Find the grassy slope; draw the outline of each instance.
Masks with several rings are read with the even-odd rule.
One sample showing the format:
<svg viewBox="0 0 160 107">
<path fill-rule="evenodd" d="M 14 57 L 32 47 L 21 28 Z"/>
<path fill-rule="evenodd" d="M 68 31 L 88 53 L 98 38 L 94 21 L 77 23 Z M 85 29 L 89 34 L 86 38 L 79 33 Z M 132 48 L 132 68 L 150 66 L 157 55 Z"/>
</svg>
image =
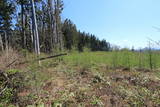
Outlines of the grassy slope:
<svg viewBox="0 0 160 107">
<path fill-rule="evenodd" d="M 141 69 L 137 70 L 133 69 L 129 70 L 129 67 L 139 67 L 139 56 L 143 56 L 141 60 L 142 60 L 142 67 L 149 68 L 147 60 L 147 54 L 139 55 L 139 53 L 133 53 L 125 51 L 126 52 L 88 52 L 80 53 L 74 52 L 67 55 L 59 58 L 46 60 L 41 62 L 41 67 L 36 63 L 31 63 L 28 65 L 26 78 L 28 80 L 26 89 L 19 93 L 20 103 L 23 105 L 27 105 L 31 104 L 36 103 L 43 107 L 43 106 L 47 107 L 47 105 L 61 105 L 69 107 L 85 107 L 83 106 L 91 107 L 95 106 L 102 107 L 121 107 L 125 105 L 133 107 L 134 106 L 138 107 L 149 106 L 147 107 L 156 106 L 160 106 L 160 74 L 158 71 L 146 72 L 150 70 Z M 155 62 L 160 56 L 154 54 L 154 61 L 157 69 L 159 66 L 159 61 Z"/>
<path fill-rule="evenodd" d="M 115 52 L 90 52 L 76 53 L 72 53 L 63 59 L 67 62 L 71 64 L 76 64 L 82 66 L 92 66 L 92 64 L 94 64 L 99 65 L 104 64 L 111 67 L 117 67 L 121 66 L 125 67 L 129 67 L 133 68 L 134 67 L 149 68 L 149 56 L 147 52 L 143 52 L 143 53 L 136 52 L 122 51 L 117 52 L 113 51 Z M 154 68 L 160 68 L 160 60 L 159 62 L 160 57 L 160 53 L 158 52 L 153 52 L 152 59 L 153 64 Z"/>
</svg>

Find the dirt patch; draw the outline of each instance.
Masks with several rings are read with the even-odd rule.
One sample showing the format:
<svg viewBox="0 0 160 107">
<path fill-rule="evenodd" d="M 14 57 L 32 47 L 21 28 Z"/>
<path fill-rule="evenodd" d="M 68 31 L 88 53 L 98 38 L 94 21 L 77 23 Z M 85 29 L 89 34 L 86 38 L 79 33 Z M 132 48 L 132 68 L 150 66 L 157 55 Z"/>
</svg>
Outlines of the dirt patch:
<svg viewBox="0 0 160 107">
<path fill-rule="evenodd" d="M 137 72 L 151 72 L 154 71 L 146 68 L 145 68 L 135 68 L 133 69 Z"/>
</svg>

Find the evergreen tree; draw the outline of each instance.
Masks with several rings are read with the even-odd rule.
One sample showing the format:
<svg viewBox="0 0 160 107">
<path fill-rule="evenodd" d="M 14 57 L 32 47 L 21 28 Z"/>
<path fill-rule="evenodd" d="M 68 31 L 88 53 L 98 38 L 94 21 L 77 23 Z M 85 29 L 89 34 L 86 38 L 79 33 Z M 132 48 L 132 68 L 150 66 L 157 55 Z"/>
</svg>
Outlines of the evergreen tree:
<svg viewBox="0 0 160 107">
<path fill-rule="evenodd" d="M 12 22 L 12 16 L 14 12 L 14 7 L 12 3 L 8 0 L 0 0 L 0 30 L 3 30 L 7 31 L 11 30 Z"/>
<path fill-rule="evenodd" d="M 0 34 L 0 40 L 1 50 L 5 49 L 3 48 L 4 46 L 6 50 L 7 48 L 8 50 L 8 46 L 10 38 L 9 34 L 11 33 L 12 27 L 11 29 L 12 25 L 12 16 L 14 12 L 14 7 L 10 0 L 1 0 L 0 3 L 0 33 L 3 33 L 2 35 Z"/>
</svg>

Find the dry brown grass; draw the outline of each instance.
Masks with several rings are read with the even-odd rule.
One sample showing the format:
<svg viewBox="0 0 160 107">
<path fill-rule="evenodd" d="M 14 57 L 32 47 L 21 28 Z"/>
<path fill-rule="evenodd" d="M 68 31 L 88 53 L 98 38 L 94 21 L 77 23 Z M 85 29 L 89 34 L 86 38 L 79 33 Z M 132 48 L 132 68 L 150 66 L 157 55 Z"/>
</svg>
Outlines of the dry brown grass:
<svg viewBox="0 0 160 107">
<path fill-rule="evenodd" d="M 15 50 L 14 50 L 11 48 L 9 48 L 8 51 L 0 52 L 0 69 L 2 70 L 7 69 L 13 67 L 11 68 L 15 68 L 16 64 L 22 60 L 23 58 L 23 56 Z"/>
</svg>

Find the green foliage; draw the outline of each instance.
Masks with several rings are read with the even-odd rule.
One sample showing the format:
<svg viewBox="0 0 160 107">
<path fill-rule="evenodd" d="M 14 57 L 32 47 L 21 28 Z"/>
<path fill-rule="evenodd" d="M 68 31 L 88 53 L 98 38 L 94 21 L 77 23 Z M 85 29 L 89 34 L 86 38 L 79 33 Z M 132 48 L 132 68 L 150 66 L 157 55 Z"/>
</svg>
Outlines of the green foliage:
<svg viewBox="0 0 160 107">
<path fill-rule="evenodd" d="M 20 73 L 21 71 L 17 69 L 9 69 L 11 70 L 7 70 L 6 72 L 11 75 L 12 74 Z"/>
<path fill-rule="evenodd" d="M 0 97 L 0 103 L 2 103 L 9 104 L 14 102 L 12 101 L 17 101 L 18 92 L 24 88 L 26 83 L 25 83 L 24 79 L 25 81 L 25 77 L 20 70 L 14 69 L 9 69 L 11 70 L 7 70 L 6 72 L 8 76 L 9 82 L 5 83 L 5 87 L 3 88 L 4 90 Z"/>
<path fill-rule="evenodd" d="M 0 107 L 6 107 L 6 105 L 7 104 L 0 104 Z M 15 106 L 11 104 L 12 105 L 8 105 L 7 107 L 17 107 Z"/>
<path fill-rule="evenodd" d="M 75 52 L 70 53 L 68 56 L 64 56 L 63 59 L 67 64 L 77 66 L 81 66 L 89 68 L 90 67 L 94 67 L 98 64 L 99 65 L 106 64 L 107 66 L 114 67 L 121 67 L 136 68 L 150 68 L 150 66 L 148 60 L 148 53 L 146 52 L 140 52 L 142 53 L 136 52 L 128 51 L 124 50 L 126 51 L 121 51 L 103 52 L 85 52 L 81 53 Z M 154 63 L 152 64 L 156 67 L 153 68 L 159 68 L 160 66 L 160 61 L 157 60 L 160 58 L 159 52 L 153 52 L 153 59 L 152 59 Z M 142 55 L 139 55 L 140 54 Z"/>
<path fill-rule="evenodd" d="M 10 107 L 15 107 L 17 106 L 11 105 L 7 106 Z"/>
<path fill-rule="evenodd" d="M 3 104 L 0 104 L 0 107 L 3 107 Z"/>
<path fill-rule="evenodd" d="M 101 107 L 105 106 L 104 105 L 100 99 L 99 97 L 93 96 L 93 98 L 91 102 L 92 105 L 97 105 Z"/>
<path fill-rule="evenodd" d="M 12 99 L 13 95 L 13 89 L 11 88 L 7 88 L 4 92 L 2 96 L 0 96 L 0 102 L 6 103 L 10 103 Z"/>
<path fill-rule="evenodd" d="M 9 0 L 1 0 L 0 3 L 0 11 L 1 9 L 0 14 L 0 30 L 4 30 L 7 31 L 11 29 L 12 23 L 12 19 L 11 15 L 13 14 L 14 10 L 13 3 Z"/>
</svg>

